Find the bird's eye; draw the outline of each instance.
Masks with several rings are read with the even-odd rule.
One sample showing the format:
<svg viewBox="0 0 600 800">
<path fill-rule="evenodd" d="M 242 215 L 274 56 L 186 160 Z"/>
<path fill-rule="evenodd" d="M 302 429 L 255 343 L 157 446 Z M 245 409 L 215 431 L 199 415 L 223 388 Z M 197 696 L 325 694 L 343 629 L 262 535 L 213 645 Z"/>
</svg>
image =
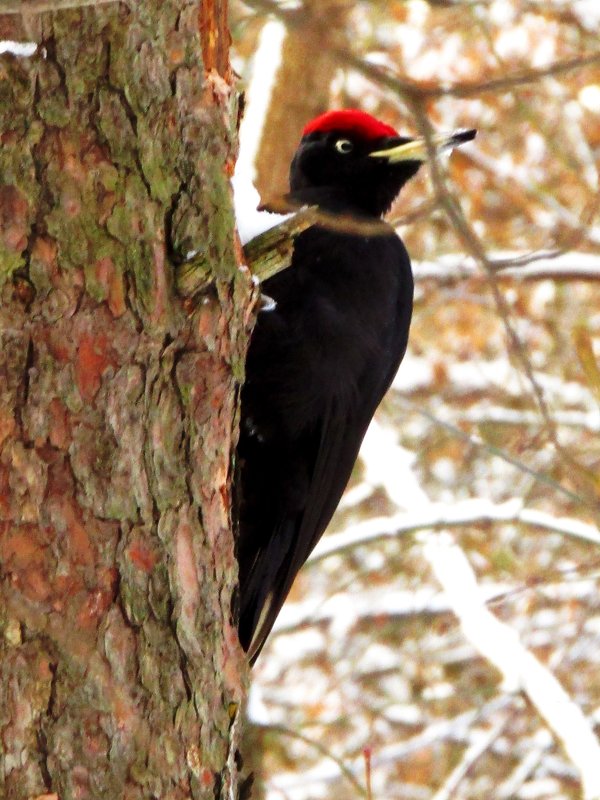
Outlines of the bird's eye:
<svg viewBox="0 0 600 800">
<path fill-rule="evenodd" d="M 352 142 L 346 139 L 340 139 L 335 142 L 335 148 L 339 153 L 343 154 L 347 154 L 352 151 L 354 146 Z"/>
</svg>

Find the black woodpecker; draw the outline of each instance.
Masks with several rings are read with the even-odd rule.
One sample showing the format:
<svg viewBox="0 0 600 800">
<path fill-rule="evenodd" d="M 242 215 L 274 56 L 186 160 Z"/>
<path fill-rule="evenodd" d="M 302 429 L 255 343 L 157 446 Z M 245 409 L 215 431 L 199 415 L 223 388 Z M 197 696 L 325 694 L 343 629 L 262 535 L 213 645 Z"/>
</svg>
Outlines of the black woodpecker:
<svg viewBox="0 0 600 800">
<path fill-rule="evenodd" d="M 291 588 L 294 578 L 328 525 L 348 481 L 370 420 L 398 370 L 406 349 L 413 303 L 413 281 L 409 255 L 393 228 L 381 220 L 400 191 L 427 158 L 426 142 L 401 136 L 392 127 L 359 110 L 328 111 L 307 124 L 290 168 L 290 200 L 295 204 L 316 206 L 341 224 L 314 224 L 296 238 L 291 266 L 263 283 L 264 292 L 276 305 L 259 315 L 249 348 L 242 398 L 237 487 L 239 502 L 239 637 L 252 662 L 256 659 Z M 440 151 L 474 138 L 475 130 L 434 137 L 431 144 Z"/>
</svg>

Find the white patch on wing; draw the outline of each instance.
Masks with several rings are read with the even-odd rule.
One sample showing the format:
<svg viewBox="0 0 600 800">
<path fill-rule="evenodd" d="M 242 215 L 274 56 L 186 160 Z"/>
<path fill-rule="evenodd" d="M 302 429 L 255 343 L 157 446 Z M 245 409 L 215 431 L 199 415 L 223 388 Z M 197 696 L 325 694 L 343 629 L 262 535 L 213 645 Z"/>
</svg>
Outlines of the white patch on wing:
<svg viewBox="0 0 600 800">
<path fill-rule="evenodd" d="M 259 312 L 271 312 L 275 310 L 277 306 L 277 302 L 271 297 L 265 294 L 261 294 L 259 304 Z"/>
</svg>

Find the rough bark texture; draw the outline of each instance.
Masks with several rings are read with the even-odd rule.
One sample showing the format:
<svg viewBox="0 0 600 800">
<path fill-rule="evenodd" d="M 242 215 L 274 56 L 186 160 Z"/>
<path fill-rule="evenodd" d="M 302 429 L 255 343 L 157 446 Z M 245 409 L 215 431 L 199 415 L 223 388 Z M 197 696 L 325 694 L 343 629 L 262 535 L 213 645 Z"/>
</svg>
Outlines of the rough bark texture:
<svg viewBox="0 0 600 800">
<path fill-rule="evenodd" d="M 228 176 L 235 143 L 236 106 L 229 75 L 224 4 L 206 5 L 200 18 L 198 2 L 170 0 L 106 5 L 32 17 L 0 19 L 3 37 L 39 41 L 38 55 L 30 59 L 1 56 L 0 75 L 0 796 L 14 800 L 48 794 L 61 800 L 157 798 L 168 799 L 227 797 L 231 776 L 231 720 L 243 694 L 245 669 L 230 608 L 237 575 L 230 516 L 230 484 L 238 383 L 243 371 L 250 289 L 235 263 Z M 202 248 L 215 276 L 215 289 L 193 311 L 175 296 L 170 255 Z"/>
</svg>

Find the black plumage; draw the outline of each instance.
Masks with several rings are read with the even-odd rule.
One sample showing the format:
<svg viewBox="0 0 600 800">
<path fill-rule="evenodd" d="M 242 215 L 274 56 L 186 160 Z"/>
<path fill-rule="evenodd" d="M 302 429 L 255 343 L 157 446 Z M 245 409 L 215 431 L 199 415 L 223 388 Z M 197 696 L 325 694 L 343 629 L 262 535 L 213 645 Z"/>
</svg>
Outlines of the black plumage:
<svg viewBox="0 0 600 800">
<path fill-rule="evenodd" d="M 275 309 L 259 314 L 248 353 L 246 381 L 243 388 L 240 439 L 238 449 L 239 541 L 239 640 L 253 661 L 259 653 L 297 573 L 329 523 L 347 483 L 369 422 L 395 375 L 406 349 L 412 310 L 413 282 L 409 255 L 393 229 L 382 222 L 366 227 L 364 223 L 377 223 L 426 156 L 426 145 L 397 135 L 392 128 L 357 110 L 329 112 L 308 124 L 290 170 L 291 200 L 316 205 L 343 221 L 342 228 L 314 225 L 296 238 L 291 266 L 264 283 L 263 292 L 275 301 Z M 439 147 L 474 137 L 474 131 L 440 139 Z"/>
</svg>

